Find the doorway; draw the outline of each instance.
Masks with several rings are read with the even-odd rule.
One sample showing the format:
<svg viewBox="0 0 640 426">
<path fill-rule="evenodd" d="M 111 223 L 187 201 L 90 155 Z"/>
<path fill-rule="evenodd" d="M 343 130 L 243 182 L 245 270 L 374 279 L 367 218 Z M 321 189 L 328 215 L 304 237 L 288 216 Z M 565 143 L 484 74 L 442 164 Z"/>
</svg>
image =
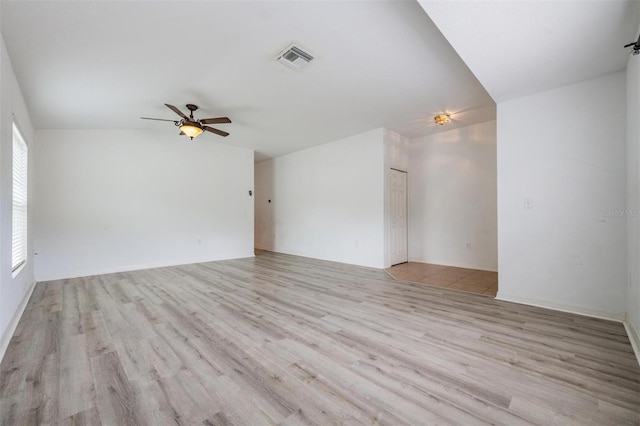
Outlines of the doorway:
<svg viewBox="0 0 640 426">
<path fill-rule="evenodd" d="M 390 179 L 390 255 L 391 265 L 408 262 L 408 233 L 407 200 L 407 172 L 391 168 L 389 177 Z"/>
</svg>

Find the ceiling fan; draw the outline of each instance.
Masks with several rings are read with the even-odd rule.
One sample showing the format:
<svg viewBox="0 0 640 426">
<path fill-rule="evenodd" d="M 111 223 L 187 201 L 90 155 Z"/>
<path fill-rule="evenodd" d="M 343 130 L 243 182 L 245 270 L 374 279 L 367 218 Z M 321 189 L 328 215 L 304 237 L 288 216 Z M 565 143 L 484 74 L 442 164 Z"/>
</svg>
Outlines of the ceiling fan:
<svg viewBox="0 0 640 426">
<path fill-rule="evenodd" d="M 640 35 L 635 43 L 633 42 L 630 43 L 625 45 L 624 48 L 627 48 L 633 46 L 631 50 L 630 49 L 630 54 L 635 55 L 639 55 L 640 53 Z"/>
<path fill-rule="evenodd" d="M 170 121 L 180 128 L 180 135 L 187 135 L 191 140 L 206 131 L 225 137 L 229 135 L 229 133 L 223 131 L 206 125 L 207 124 L 214 124 L 231 123 L 231 120 L 227 117 L 208 118 L 199 120 L 194 118 L 193 114 L 198 108 L 198 106 L 191 104 L 187 104 L 186 107 L 190 112 L 189 116 L 186 115 L 176 107 L 168 104 L 163 104 L 180 116 L 180 120 L 161 119 L 157 118 L 140 117 L 140 119 L 162 121 Z"/>
</svg>

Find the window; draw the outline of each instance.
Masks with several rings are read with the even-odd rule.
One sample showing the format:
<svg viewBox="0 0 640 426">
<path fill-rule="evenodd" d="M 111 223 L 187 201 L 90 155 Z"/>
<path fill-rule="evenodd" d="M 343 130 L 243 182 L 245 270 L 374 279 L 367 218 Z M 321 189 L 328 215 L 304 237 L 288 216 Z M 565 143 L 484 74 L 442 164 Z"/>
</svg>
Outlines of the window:
<svg viewBox="0 0 640 426">
<path fill-rule="evenodd" d="M 13 175 L 12 218 L 12 272 L 16 272 L 20 267 L 26 263 L 27 255 L 27 176 L 28 150 L 25 142 L 14 123 L 13 128 Z"/>
</svg>

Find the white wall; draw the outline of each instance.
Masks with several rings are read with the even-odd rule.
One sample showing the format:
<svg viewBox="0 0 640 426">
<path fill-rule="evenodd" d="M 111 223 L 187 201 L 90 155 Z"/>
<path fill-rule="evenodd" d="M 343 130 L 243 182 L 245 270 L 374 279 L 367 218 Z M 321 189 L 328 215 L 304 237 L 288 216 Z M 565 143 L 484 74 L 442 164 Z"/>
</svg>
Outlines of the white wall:
<svg viewBox="0 0 640 426">
<path fill-rule="evenodd" d="M 36 155 L 36 210 L 35 223 L 36 277 L 38 281 L 160 266 L 253 256 L 253 199 L 247 191 L 253 190 L 253 151 L 217 143 L 206 135 L 191 142 L 172 133 L 141 130 L 38 130 L 35 135 L 39 149 Z"/>
<path fill-rule="evenodd" d="M 256 164 L 256 248 L 339 262 L 380 268 L 384 267 L 384 176 L 383 129 L 378 129 Z"/>
<path fill-rule="evenodd" d="M 490 121 L 410 140 L 409 207 L 410 216 L 409 250 L 410 260 L 413 261 L 496 271 L 498 267 L 497 252 L 497 199 L 496 164 L 496 121 Z"/>
<path fill-rule="evenodd" d="M 621 72 L 533 95 L 499 103 L 497 111 L 498 169 L 498 236 L 500 284 L 498 298 L 620 319 L 624 318 L 627 262 L 626 217 L 612 215 L 617 211 L 624 211 L 626 204 L 626 134 L 625 75 Z M 531 201 L 531 208 L 525 208 L 525 200 Z"/>
<path fill-rule="evenodd" d="M 627 312 L 627 323 L 632 329 L 629 337 L 634 340 L 636 353 L 640 361 L 640 342 L 638 338 L 638 332 L 640 332 L 640 216 L 640 157 L 640 56 L 630 56 L 626 71 L 627 109 L 627 209 L 629 213 L 626 218 L 627 222 L 628 248 L 628 267 L 626 308 Z"/>
<path fill-rule="evenodd" d="M 3 40 L 0 38 L 1 49 L 0 58 L 0 220 L 0 360 L 4 354 L 35 283 L 33 271 L 34 260 L 32 255 L 33 239 L 33 178 L 34 174 L 33 159 L 36 151 L 33 136 L 33 129 L 27 109 L 17 81 Z M 14 120 L 19 128 L 29 148 L 28 183 L 29 208 L 28 213 L 28 236 L 27 261 L 24 267 L 16 276 L 12 278 L 11 265 L 12 201 L 12 124 Z"/>
</svg>

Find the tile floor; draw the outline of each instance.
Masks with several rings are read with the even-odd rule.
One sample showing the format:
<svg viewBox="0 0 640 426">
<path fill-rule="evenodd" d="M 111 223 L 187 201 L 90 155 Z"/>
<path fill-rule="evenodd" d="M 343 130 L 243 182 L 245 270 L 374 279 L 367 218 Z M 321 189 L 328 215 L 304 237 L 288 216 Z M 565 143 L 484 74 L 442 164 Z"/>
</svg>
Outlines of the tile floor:
<svg viewBox="0 0 640 426">
<path fill-rule="evenodd" d="M 386 270 L 396 279 L 450 288 L 495 297 L 498 289 L 498 273 L 496 272 L 470 269 L 423 263 L 411 262 L 393 266 Z"/>
</svg>

